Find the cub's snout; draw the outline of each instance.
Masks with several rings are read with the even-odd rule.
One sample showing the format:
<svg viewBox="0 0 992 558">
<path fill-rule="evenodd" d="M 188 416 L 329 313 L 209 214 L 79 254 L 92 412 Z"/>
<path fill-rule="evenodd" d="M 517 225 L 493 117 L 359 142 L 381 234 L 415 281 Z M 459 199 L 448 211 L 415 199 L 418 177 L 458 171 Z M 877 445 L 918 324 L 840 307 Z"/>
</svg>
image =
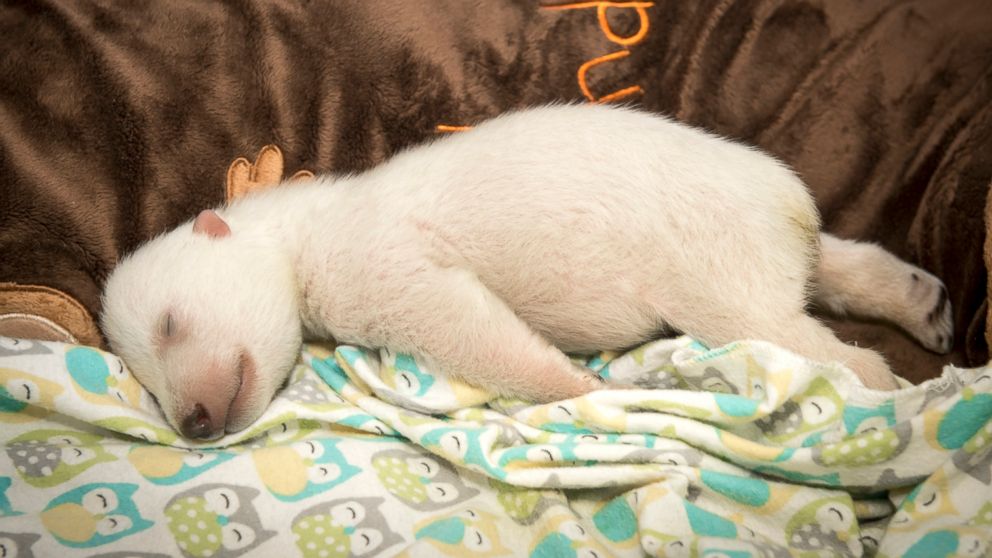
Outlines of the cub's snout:
<svg viewBox="0 0 992 558">
<path fill-rule="evenodd" d="M 253 414 L 251 402 L 262 399 L 256 392 L 258 383 L 255 378 L 257 371 L 255 361 L 247 350 L 241 350 L 234 366 L 214 364 L 195 373 L 184 387 L 178 391 L 170 418 L 180 432 L 187 438 L 209 440 L 219 438 L 227 432 L 238 431 L 251 422 Z"/>
</svg>

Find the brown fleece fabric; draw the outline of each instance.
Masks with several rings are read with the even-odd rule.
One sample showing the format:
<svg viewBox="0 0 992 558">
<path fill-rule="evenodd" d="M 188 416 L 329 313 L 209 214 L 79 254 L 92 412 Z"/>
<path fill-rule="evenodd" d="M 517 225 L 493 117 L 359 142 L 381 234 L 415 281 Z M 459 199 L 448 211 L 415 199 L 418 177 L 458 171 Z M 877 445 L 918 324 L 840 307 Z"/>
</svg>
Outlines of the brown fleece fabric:
<svg viewBox="0 0 992 558">
<path fill-rule="evenodd" d="M 992 166 L 992 14 L 986 0 L 682 1 L 632 1 L 614 9 L 597 2 L 506 0 L 303 1 L 145 2 L 8 0 L 0 8 L 0 281 L 46 286 L 67 293 L 96 315 L 101 285 L 118 257 L 150 237 L 225 199 L 225 173 L 232 161 L 272 143 L 282 148 L 286 168 L 341 172 L 368 168 L 403 147 L 435 137 L 439 126 L 465 126 L 512 108 L 560 100 L 627 101 L 765 148 L 797 169 L 817 196 L 827 228 L 842 236 L 872 240 L 942 277 L 955 307 L 956 344 L 950 357 L 929 354 L 886 325 L 837 322 L 841 335 L 882 349 L 902 374 L 916 382 L 938 371 L 939 363 L 982 364 L 989 358 L 984 338 L 986 274 L 982 256 L 983 212 Z"/>
</svg>

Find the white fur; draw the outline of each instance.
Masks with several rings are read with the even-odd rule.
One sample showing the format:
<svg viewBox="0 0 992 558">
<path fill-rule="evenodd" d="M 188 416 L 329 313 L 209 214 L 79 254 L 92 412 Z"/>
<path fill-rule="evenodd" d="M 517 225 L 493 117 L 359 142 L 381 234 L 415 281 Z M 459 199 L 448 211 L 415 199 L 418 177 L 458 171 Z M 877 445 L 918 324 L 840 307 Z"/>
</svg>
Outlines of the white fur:
<svg viewBox="0 0 992 558">
<path fill-rule="evenodd" d="M 544 401 L 580 395 L 599 386 L 592 378 L 573 369 L 561 350 L 576 352 L 628 348 L 662 332 L 682 331 L 715 345 L 742 338 L 765 338 L 816 359 L 847 361 L 872 387 L 895 387 L 885 362 L 876 353 L 843 344 L 804 311 L 813 277 L 830 285 L 828 306 L 838 311 L 870 306 L 871 290 L 850 289 L 838 272 L 846 246 L 830 251 L 831 261 L 819 262 L 819 219 L 811 196 L 794 172 L 763 153 L 655 115 L 624 108 L 585 105 L 545 107 L 508 114 L 461 133 L 401 153 L 383 165 L 357 176 L 317 178 L 305 184 L 285 184 L 217 210 L 233 233 L 220 239 L 193 233 L 189 223 L 151 242 L 121 263 L 106 284 L 103 324 L 111 344 L 158 400 L 177 429 L 198 398 L 211 398 L 226 418 L 214 434 L 242 429 L 259 416 L 289 372 L 302 335 L 416 353 L 433 359 L 441 370 L 498 391 Z M 928 310 L 904 296 L 882 312 L 901 321 L 902 309 L 918 318 Z M 157 331 L 170 308 L 184 337 L 163 344 Z M 877 281 L 916 269 L 882 252 L 893 261 L 877 266 Z M 243 353 L 255 360 L 250 387 L 242 389 L 244 368 L 236 363 Z M 223 379 L 204 380 L 207 370 Z"/>
</svg>

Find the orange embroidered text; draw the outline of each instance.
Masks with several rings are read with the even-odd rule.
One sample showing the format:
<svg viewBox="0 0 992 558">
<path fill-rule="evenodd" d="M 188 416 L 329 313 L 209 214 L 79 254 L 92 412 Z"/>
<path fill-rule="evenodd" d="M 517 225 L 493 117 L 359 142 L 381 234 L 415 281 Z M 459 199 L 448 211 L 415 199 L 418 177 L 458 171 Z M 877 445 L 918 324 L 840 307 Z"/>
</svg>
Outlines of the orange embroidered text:
<svg viewBox="0 0 992 558">
<path fill-rule="evenodd" d="M 621 50 L 600 56 L 587 61 L 580 66 L 577 72 L 577 79 L 579 87 L 583 94 L 590 102 L 603 103 L 622 99 L 635 94 L 643 93 L 643 89 L 637 85 L 630 86 L 598 97 L 592 93 L 588 85 L 587 74 L 590 69 L 600 64 L 626 57 L 630 54 L 629 47 L 640 43 L 648 34 L 650 27 L 650 20 L 646 9 L 653 6 L 653 2 L 632 1 L 626 2 L 604 0 L 561 4 L 547 5 L 540 7 L 545 10 L 572 10 L 596 8 L 598 21 L 601 29 L 608 40 L 624 48 Z M 638 28 L 632 35 L 622 36 L 616 33 L 611 26 L 606 12 L 611 9 L 634 9 L 638 17 Z"/>
<path fill-rule="evenodd" d="M 615 91 L 597 96 L 590 88 L 588 81 L 588 73 L 597 66 L 625 58 L 631 54 L 629 48 L 643 41 L 650 31 L 650 18 L 647 10 L 653 6 L 655 2 L 634 0 L 629 1 L 592 0 L 590 1 L 542 5 L 539 9 L 551 11 L 569 11 L 595 8 L 599 26 L 606 39 L 615 44 L 620 46 L 621 50 L 595 57 L 582 63 L 577 70 L 577 80 L 580 91 L 587 100 L 594 103 L 606 103 L 623 99 L 638 94 L 643 94 L 644 90 L 638 84 L 621 88 Z M 625 36 L 617 33 L 611 26 L 608 16 L 609 9 L 634 10 L 638 18 L 638 28 L 632 33 Z M 437 133 L 457 132 L 470 130 L 473 126 L 463 126 L 439 124 L 435 129 Z"/>
<path fill-rule="evenodd" d="M 435 127 L 437 132 L 458 132 L 471 130 L 473 126 L 463 126 L 449 125 L 439 124 Z"/>
</svg>

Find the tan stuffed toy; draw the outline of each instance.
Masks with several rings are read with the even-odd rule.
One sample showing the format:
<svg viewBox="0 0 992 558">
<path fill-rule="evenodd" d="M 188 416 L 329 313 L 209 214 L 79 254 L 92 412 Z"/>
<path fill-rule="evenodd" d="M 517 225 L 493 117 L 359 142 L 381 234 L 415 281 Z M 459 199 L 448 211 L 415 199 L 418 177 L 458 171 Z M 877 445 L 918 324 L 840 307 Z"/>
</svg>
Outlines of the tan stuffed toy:
<svg viewBox="0 0 992 558">
<path fill-rule="evenodd" d="M 59 290 L 43 286 L 6 282 L 0 284 L 0 336 L 84 344 L 95 346 L 102 346 L 102 340 L 94 319 L 84 306 L 73 297 Z"/>
<path fill-rule="evenodd" d="M 226 198 L 228 202 L 253 191 L 263 190 L 281 183 L 283 179 L 284 161 L 281 150 L 274 145 L 266 145 L 259 152 L 253 164 L 243 157 L 235 160 L 230 166 L 227 173 Z M 290 176 L 289 181 L 311 178 L 315 175 L 308 170 L 301 170 Z"/>
</svg>

